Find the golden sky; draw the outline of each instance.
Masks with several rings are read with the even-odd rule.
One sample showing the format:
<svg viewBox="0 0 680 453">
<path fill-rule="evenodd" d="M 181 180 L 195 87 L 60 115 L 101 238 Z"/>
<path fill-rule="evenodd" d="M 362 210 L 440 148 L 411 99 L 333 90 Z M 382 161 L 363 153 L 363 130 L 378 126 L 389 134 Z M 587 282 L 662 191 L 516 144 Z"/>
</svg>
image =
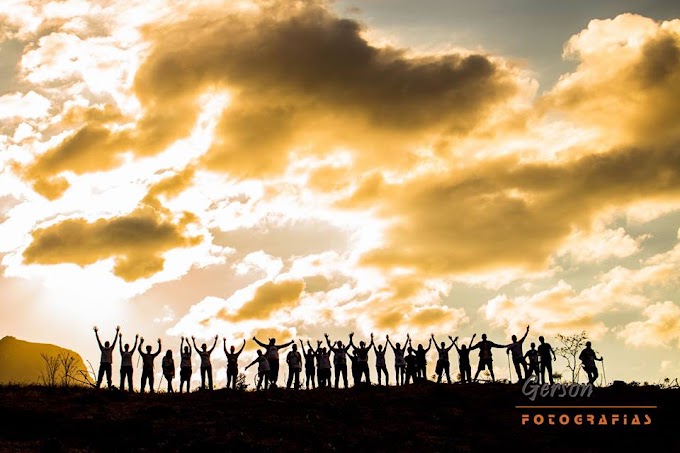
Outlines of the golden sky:
<svg viewBox="0 0 680 453">
<path fill-rule="evenodd" d="M 435 18 L 442 3 L 434 1 L 420 13 L 406 9 L 404 2 L 378 2 L 165 0 L 63 1 L 10 0 L 0 20 L 0 81 L 0 333 L 74 348 L 95 364 L 99 358 L 91 327 L 99 324 L 104 337 L 120 323 L 126 336 L 162 337 L 176 351 L 180 335 L 226 336 L 229 345 L 250 337 L 321 338 L 324 333 L 411 337 L 424 342 L 430 334 L 468 338 L 477 331 L 501 343 L 531 323 L 530 342 L 542 334 L 556 347 L 555 334 L 586 331 L 607 362 L 609 375 L 628 380 L 651 381 L 680 374 L 680 99 L 680 11 L 659 7 L 651 15 L 614 8 L 580 11 L 578 19 L 565 15 L 568 35 L 546 33 L 546 42 L 559 44 L 537 50 L 530 31 L 517 29 L 504 49 L 491 20 L 462 9 L 477 21 L 464 25 Z M 535 20 L 546 29 L 563 14 L 560 7 L 535 11 Z M 506 28 L 518 17 L 506 11 Z M 413 14 L 413 28 L 403 17 Z M 223 367 L 221 351 L 214 358 Z"/>
</svg>

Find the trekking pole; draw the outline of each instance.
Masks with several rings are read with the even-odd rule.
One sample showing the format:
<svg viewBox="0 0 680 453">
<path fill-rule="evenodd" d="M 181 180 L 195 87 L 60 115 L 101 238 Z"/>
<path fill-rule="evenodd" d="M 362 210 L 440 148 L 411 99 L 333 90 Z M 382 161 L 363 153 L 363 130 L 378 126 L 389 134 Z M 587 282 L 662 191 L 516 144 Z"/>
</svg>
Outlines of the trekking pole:
<svg viewBox="0 0 680 453">
<path fill-rule="evenodd" d="M 510 355 L 509 353 L 505 355 L 507 355 L 509 371 L 509 376 L 510 384 L 512 384 L 512 372 L 510 360 Z"/>
<path fill-rule="evenodd" d="M 607 383 L 606 374 L 604 363 L 604 360 L 603 357 L 601 361 L 602 363 L 602 368 L 603 376 L 605 384 L 606 387 Z"/>
</svg>

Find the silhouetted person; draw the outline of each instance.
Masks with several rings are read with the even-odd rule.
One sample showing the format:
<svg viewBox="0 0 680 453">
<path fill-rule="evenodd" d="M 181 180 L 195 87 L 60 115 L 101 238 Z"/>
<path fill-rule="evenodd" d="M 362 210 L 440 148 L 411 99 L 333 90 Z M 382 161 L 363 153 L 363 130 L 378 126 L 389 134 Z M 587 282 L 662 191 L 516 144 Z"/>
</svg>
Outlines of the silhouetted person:
<svg viewBox="0 0 680 453">
<path fill-rule="evenodd" d="M 315 364 L 316 358 L 316 354 L 309 341 L 308 342 L 308 348 L 309 349 L 305 350 L 302 340 L 298 340 L 300 341 L 301 349 L 303 355 L 305 359 L 305 371 L 306 383 L 305 385 L 308 390 L 310 387 L 310 381 L 311 383 L 311 388 L 316 388 L 315 380 L 316 368 Z"/>
<path fill-rule="evenodd" d="M 381 377 L 384 372 L 385 378 L 385 385 L 388 386 L 389 384 L 389 375 L 387 369 L 385 357 L 387 344 L 383 345 L 373 346 L 373 349 L 376 356 L 376 362 L 375 360 L 377 374 L 378 378 L 378 385 L 382 385 Z"/>
<path fill-rule="evenodd" d="M 359 384 L 365 375 L 365 382 L 370 385 L 370 375 L 368 363 L 368 357 L 370 349 L 373 347 L 374 343 L 373 334 L 370 335 L 371 340 L 369 346 L 363 341 L 360 342 L 358 347 L 353 344 L 353 332 L 349 336 L 350 340 L 350 344 L 353 348 L 353 352 L 356 357 L 357 365 L 359 373 L 359 378 L 357 382 L 355 382 L 355 386 Z"/>
<path fill-rule="evenodd" d="M 405 355 L 407 344 L 410 340 L 410 338 L 407 333 L 407 338 L 405 343 L 403 347 L 401 347 L 400 343 L 396 343 L 396 345 L 392 345 L 388 335 L 386 335 L 386 339 L 388 344 L 392 349 L 394 354 L 395 362 L 396 385 L 404 385 L 405 381 L 405 367 L 406 369 Z"/>
<path fill-rule="evenodd" d="M 138 339 L 139 335 L 135 335 L 135 341 L 131 350 L 129 344 L 122 345 L 122 333 L 119 333 L 119 348 L 121 356 L 120 381 L 120 390 L 124 392 L 125 386 L 125 381 L 127 380 L 129 392 L 133 392 L 133 368 L 132 357 L 137 347 Z"/>
<path fill-rule="evenodd" d="M 428 346 L 425 350 L 422 345 L 423 344 L 419 344 L 416 351 L 416 378 L 423 380 L 427 380 L 426 370 L 427 364 L 427 358 L 426 353 L 430 350 L 432 343 L 432 339 L 429 339 Z"/>
<path fill-rule="evenodd" d="M 286 355 L 286 362 L 288 365 L 288 373 L 287 388 L 289 390 L 294 381 L 294 388 L 299 391 L 300 385 L 300 376 L 302 365 L 302 358 L 300 353 L 298 352 L 296 344 L 292 344 L 292 350 Z"/>
<path fill-rule="evenodd" d="M 594 361 L 601 361 L 604 359 L 602 357 L 598 358 L 594 350 L 592 349 L 590 341 L 587 341 L 585 349 L 579 354 L 579 359 L 582 363 L 584 369 L 587 374 L 589 383 L 594 384 L 599 375 L 597 367 Z"/>
<path fill-rule="evenodd" d="M 459 348 L 456 343 L 458 336 L 453 342 L 459 356 L 459 370 L 462 383 L 471 383 L 471 368 L 469 356 L 470 352 L 470 348 L 474 340 L 476 333 L 471 339 L 469 346 L 467 346 L 464 344 Z"/>
<path fill-rule="evenodd" d="M 352 378 L 353 386 L 356 387 L 360 383 L 361 375 L 360 367 L 358 359 L 356 355 L 354 355 L 348 351 L 346 356 L 350 359 L 351 365 L 350 363 L 350 367 Z"/>
<path fill-rule="evenodd" d="M 512 353 L 512 359 L 514 366 L 518 379 L 518 383 L 521 383 L 524 378 L 527 374 L 527 366 L 524 358 L 523 347 L 523 343 L 527 336 L 529 331 L 529 326 L 527 326 L 524 336 L 518 340 L 516 335 L 512 335 L 512 341 L 507 347 L 507 352 L 508 354 Z"/>
<path fill-rule="evenodd" d="M 452 344 L 448 347 L 446 347 L 445 342 L 441 342 L 441 346 L 437 346 L 436 341 L 433 334 L 431 334 L 431 339 L 435 346 L 437 350 L 438 354 L 438 359 L 436 365 L 437 382 L 441 384 L 442 377 L 445 372 L 449 385 L 451 383 L 450 374 L 450 368 L 449 353 L 450 349 L 454 347 L 454 340 L 450 335 L 449 338 Z"/>
<path fill-rule="evenodd" d="M 246 370 L 256 363 L 258 364 L 258 380 L 256 388 L 259 391 L 264 382 L 264 390 L 268 389 L 270 379 L 269 378 L 270 367 L 270 363 L 265 354 L 261 350 L 257 350 L 257 356 L 253 362 L 252 362 L 245 368 Z"/>
<path fill-rule="evenodd" d="M 551 345 L 545 342 L 544 336 L 539 336 L 539 345 L 537 349 L 540 361 L 541 384 L 545 384 L 545 373 L 547 370 L 550 384 L 553 384 L 552 361 L 556 359 L 555 353 Z"/>
<path fill-rule="evenodd" d="M 409 341 L 408 353 L 405 357 L 406 367 L 406 374 L 405 383 L 408 384 L 411 382 L 415 383 L 416 379 L 417 367 L 417 358 L 411 345 L 410 339 Z"/>
<path fill-rule="evenodd" d="M 150 345 L 146 345 L 146 354 L 142 350 L 142 346 L 144 343 L 144 339 L 142 336 L 138 347 L 138 351 L 142 359 L 143 365 L 140 393 L 143 393 L 148 379 L 150 389 L 150 393 L 154 393 L 154 359 L 161 353 L 161 338 L 158 339 L 158 348 L 155 353 L 151 353 L 152 349 Z"/>
<path fill-rule="evenodd" d="M 191 358 L 192 350 L 188 340 L 181 336 L 180 353 L 180 393 L 182 393 L 183 386 L 186 382 L 186 389 L 187 393 L 190 392 L 190 381 L 192 373 L 192 365 Z M 185 346 L 183 345 L 186 340 L 187 345 Z"/>
<path fill-rule="evenodd" d="M 495 383 L 495 378 L 493 370 L 492 348 L 505 348 L 509 345 L 500 345 L 488 340 L 486 334 L 482 334 L 482 340 L 477 343 L 476 345 L 469 348 L 470 350 L 479 349 L 479 361 L 478 368 L 473 380 L 477 381 L 479 373 L 484 369 L 488 368 L 492 379 Z"/>
<path fill-rule="evenodd" d="M 102 346 L 98 333 L 98 329 L 95 325 L 94 330 L 101 353 L 100 365 L 98 373 L 97 386 L 99 389 L 105 374 L 106 376 L 109 390 L 112 386 L 112 358 L 115 345 L 118 340 L 120 328 L 118 325 L 116 328 L 116 333 L 112 344 L 107 340 Z"/>
<path fill-rule="evenodd" d="M 226 388 L 229 388 L 231 384 L 232 389 L 236 389 L 236 383 L 239 371 L 238 368 L 238 359 L 244 348 L 247 341 L 244 339 L 241 347 L 238 352 L 235 352 L 235 347 L 230 345 L 230 351 L 227 350 L 226 342 L 226 338 L 223 338 L 223 347 L 225 354 L 227 358 L 227 379 Z"/>
<path fill-rule="evenodd" d="M 162 360 L 162 371 L 167 383 L 167 393 L 174 393 L 174 390 L 172 382 L 175 376 L 175 365 L 173 356 L 171 350 L 167 350 L 165 355 Z"/>
<path fill-rule="evenodd" d="M 200 350 L 196 347 L 195 337 L 192 336 L 193 345 L 195 349 L 199 355 L 201 359 L 200 371 L 201 375 L 201 390 L 205 390 L 205 382 L 207 377 L 208 382 L 208 386 L 209 390 L 213 390 L 213 381 L 211 361 L 210 357 L 217 344 L 218 336 L 215 334 L 214 341 L 213 345 L 208 351 L 206 343 L 203 343 Z"/>
<path fill-rule="evenodd" d="M 330 351 L 327 351 L 325 347 L 321 347 L 321 341 L 317 341 L 317 348 L 316 352 L 317 364 L 317 372 L 319 387 L 331 387 L 331 370 Z"/>
<path fill-rule="evenodd" d="M 538 352 L 536 349 L 536 345 L 533 341 L 530 345 L 530 350 L 525 354 L 525 358 L 528 359 L 528 370 L 526 374 L 525 379 L 529 379 L 533 373 L 535 374 L 537 379 L 539 378 L 539 357 Z"/>
<path fill-rule="evenodd" d="M 275 338 L 270 338 L 268 345 L 261 342 L 255 337 L 252 338 L 257 344 L 266 349 L 266 357 L 269 361 L 269 371 L 270 387 L 272 386 L 276 387 L 277 385 L 279 370 L 279 350 L 287 347 L 293 344 L 294 340 L 288 342 L 277 346 Z"/>
<path fill-rule="evenodd" d="M 346 389 L 348 387 L 347 370 L 347 351 L 350 347 L 349 343 L 347 346 L 343 345 L 342 341 L 338 341 L 331 344 L 328 334 L 324 334 L 329 350 L 334 353 L 333 360 L 333 364 L 335 371 L 335 388 L 338 388 L 341 375 Z M 351 333 L 350 338 L 351 340 Z"/>
</svg>

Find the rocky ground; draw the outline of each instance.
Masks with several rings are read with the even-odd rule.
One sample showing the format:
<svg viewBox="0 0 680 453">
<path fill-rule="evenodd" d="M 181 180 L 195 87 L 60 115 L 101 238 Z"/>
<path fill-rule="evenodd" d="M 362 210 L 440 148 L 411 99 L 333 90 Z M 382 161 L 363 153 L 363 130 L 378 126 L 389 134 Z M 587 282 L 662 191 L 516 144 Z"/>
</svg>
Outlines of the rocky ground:
<svg viewBox="0 0 680 453">
<path fill-rule="evenodd" d="M 499 384 L 447 385 L 427 382 L 403 387 L 369 387 L 344 390 L 322 389 L 306 391 L 278 390 L 262 392 L 220 390 L 187 394 L 133 394 L 84 388 L 57 388 L 10 386 L 0 387 L 0 451 L 326 451 L 515 452 L 519 451 L 570 452 L 604 452 L 634 449 L 680 451 L 680 390 L 621 385 L 595 389 L 590 398 L 546 397 L 531 401 L 518 385 Z M 657 406 L 657 409 L 613 408 L 584 409 L 573 406 Z M 535 405 L 572 406 L 567 409 L 516 408 Z M 636 413 L 643 424 L 647 413 L 651 424 L 631 425 Z M 532 422 L 538 413 L 546 420 L 539 427 Z M 569 424 L 560 425 L 559 415 L 569 416 Z M 579 413 L 584 417 L 581 425 L 574 423 Z M 594 416 L 595 426 L 586 422 L 589 414 Z M 547 424 L 552 412 L 555 425 Z M 618 422 L 612 423 L 613 414 L 619 414 Z M 608 424 L 600 425 L 603 414 Z M 522 424 L 523 415 L 531 421 Z"/>
</svg>

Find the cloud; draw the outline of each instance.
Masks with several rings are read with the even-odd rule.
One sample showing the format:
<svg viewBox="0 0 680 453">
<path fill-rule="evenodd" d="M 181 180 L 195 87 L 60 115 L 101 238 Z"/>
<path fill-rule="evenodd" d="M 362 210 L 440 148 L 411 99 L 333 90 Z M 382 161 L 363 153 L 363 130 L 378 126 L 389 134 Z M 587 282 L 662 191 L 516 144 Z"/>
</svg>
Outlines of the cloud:
<svg viewBox="0 0 680 453">
<path fill-rule="evenodd" d="M 23 79 L 35 84 L 51 84 L 63 80 L 81 80 L 93 93 L 103 93 L 130 107 L 130 94 L 134 94 L 139 104 L 111 123 L 108 118 L 86 115 L 62 143 L 40 155 L 23 172 L 41 194 L 54 199 L 62 194 L 67 182 L 61 174 L 70 171 L 79 174 L 110 169 L 120 164 L 123 153 L 139 156 L 156 155 L 191 132 L 201 110 L 201 96 L 209 92 L 229 92 L 231 101 L 222 113 L 213 142 L 199 163 L 200 167 L 227 173 L 239 178 L 257 178 L 282 174 L 296 152 L 322 156 L 339 147 L 351 147 L 356 167 L 365 169 L 388 164 L 406 171 L 419 159 L 413 148 L 465 135 L 480 125 L 500 105 L 510 102 L 519 92 L 518 72 L 503 61 L 479 54 L 462 52 L 432 55 L 412 55 L 408 49 L 374 46 L 363 37 L 363 27 L 356 21 L 338 17 L 321 2 L 298 2 L 294 7 L 284 2 L 258 3 L 258 8 L 246 11 L 204 9 L 186 15 L 185 21 L 157 23 L 145 30 L 152 49 L 137 69 L 132 88 L 126 91 L 128 75 L 135 70 L 134 48 L 113 36 L 85 38 L 59 30 L 41 38 L 35 48 L 25 53 L 22 60 Z M 73 120 L 71 115 L 62 126 Z"/>
<path fill-rule="evenodd" d="M 597 263 L 610 258 L 624 258 L 635 254 L 641 251 L 640 245 L 644 240 L 649 238 L 649 235 L 644 235 L 634 238 L 628 235 L 624 228 L 608 229 L 602 226 L 596 227 L 590 234 L 585 234 L 581 231 L 575 231 L 567 240 L 566 244 L 562 247 L 558 253 L 560 255 L 569 255 L 575 262 L 584 263 Z"/>
<path fill-rule="evenodd" d="M 573 121 L 585 127 L 593 127 L 602 131 L 602 139 L 619 144 L 657 144 L 677 141 L 680 136 L 680 128 L 676 120 L 680 112 L 680 105 L 676 100 L 680 92 L 680 22 L 676 20 L 660 22 L 633 14 L 622 14 L 613 19 L 592 20 L 586 29 L 571 38 L 565 46 L 565 55 L 580 60 L 576 71 L 561 77 L 556 86 L 544 99 L 549 107 L 567 115 Z"/>
<path fill-rule="evenodd" d="M 5 119 L 22 118 L 31 119 L 45 117 L 48 113 L 51 106 L 50 100 L 32 90 L 27 93 L 19 93 L 7 94 L 0 96 L 0 119 L 7 120 Z"/>
<path fill-rule="evenodd" d="M 222 311 L 217 315 L 229 321 L 240 321 L 254 319 L 268 319 L 274 312 L 284 308 L 296 305 L 299 301 L 305 286 L 303 281 L 292 280 L 274 282 L 266 282 L 256 288 L 251 299 L 247 300 L 237 309 L 233 311 L 228 309 Z"/>
<path fill-rule="evenodd" d="M 642 312 L 645 318 L 643 321 L 636 321 L 628 324 L 616 335 L 620 338 L 624 339 L 625 343 L 631 345 L 638 347 L 645 346 L 660 346 L 667 347 L 672 346 L 674 342 L 679 349 L 680 347 L 680 306 L 671 301 L 665 301 L 648 306 Z"/>
<path fill-rule="evenodd" d="M 163 269 L 164 263 L 163 253 L 175 248 L 196 246 L 202 241 L 201 237 L 186 236 L 184 230 L 191 217 L 185 217 L 175 224 L 163 218 L 158 212 L 148 207 L 141 207 L 128 215 L 89 222 L 83 219 L 68 219 L 44 228 L 39 228 L 31 233 L 32 241 L 22 254 L 26 264 L 46 264 L 73 263 L 83 267 L 109 258 L 115 259 L 114 274 L 128 281 L 149 277 Z"/>
</svg>

